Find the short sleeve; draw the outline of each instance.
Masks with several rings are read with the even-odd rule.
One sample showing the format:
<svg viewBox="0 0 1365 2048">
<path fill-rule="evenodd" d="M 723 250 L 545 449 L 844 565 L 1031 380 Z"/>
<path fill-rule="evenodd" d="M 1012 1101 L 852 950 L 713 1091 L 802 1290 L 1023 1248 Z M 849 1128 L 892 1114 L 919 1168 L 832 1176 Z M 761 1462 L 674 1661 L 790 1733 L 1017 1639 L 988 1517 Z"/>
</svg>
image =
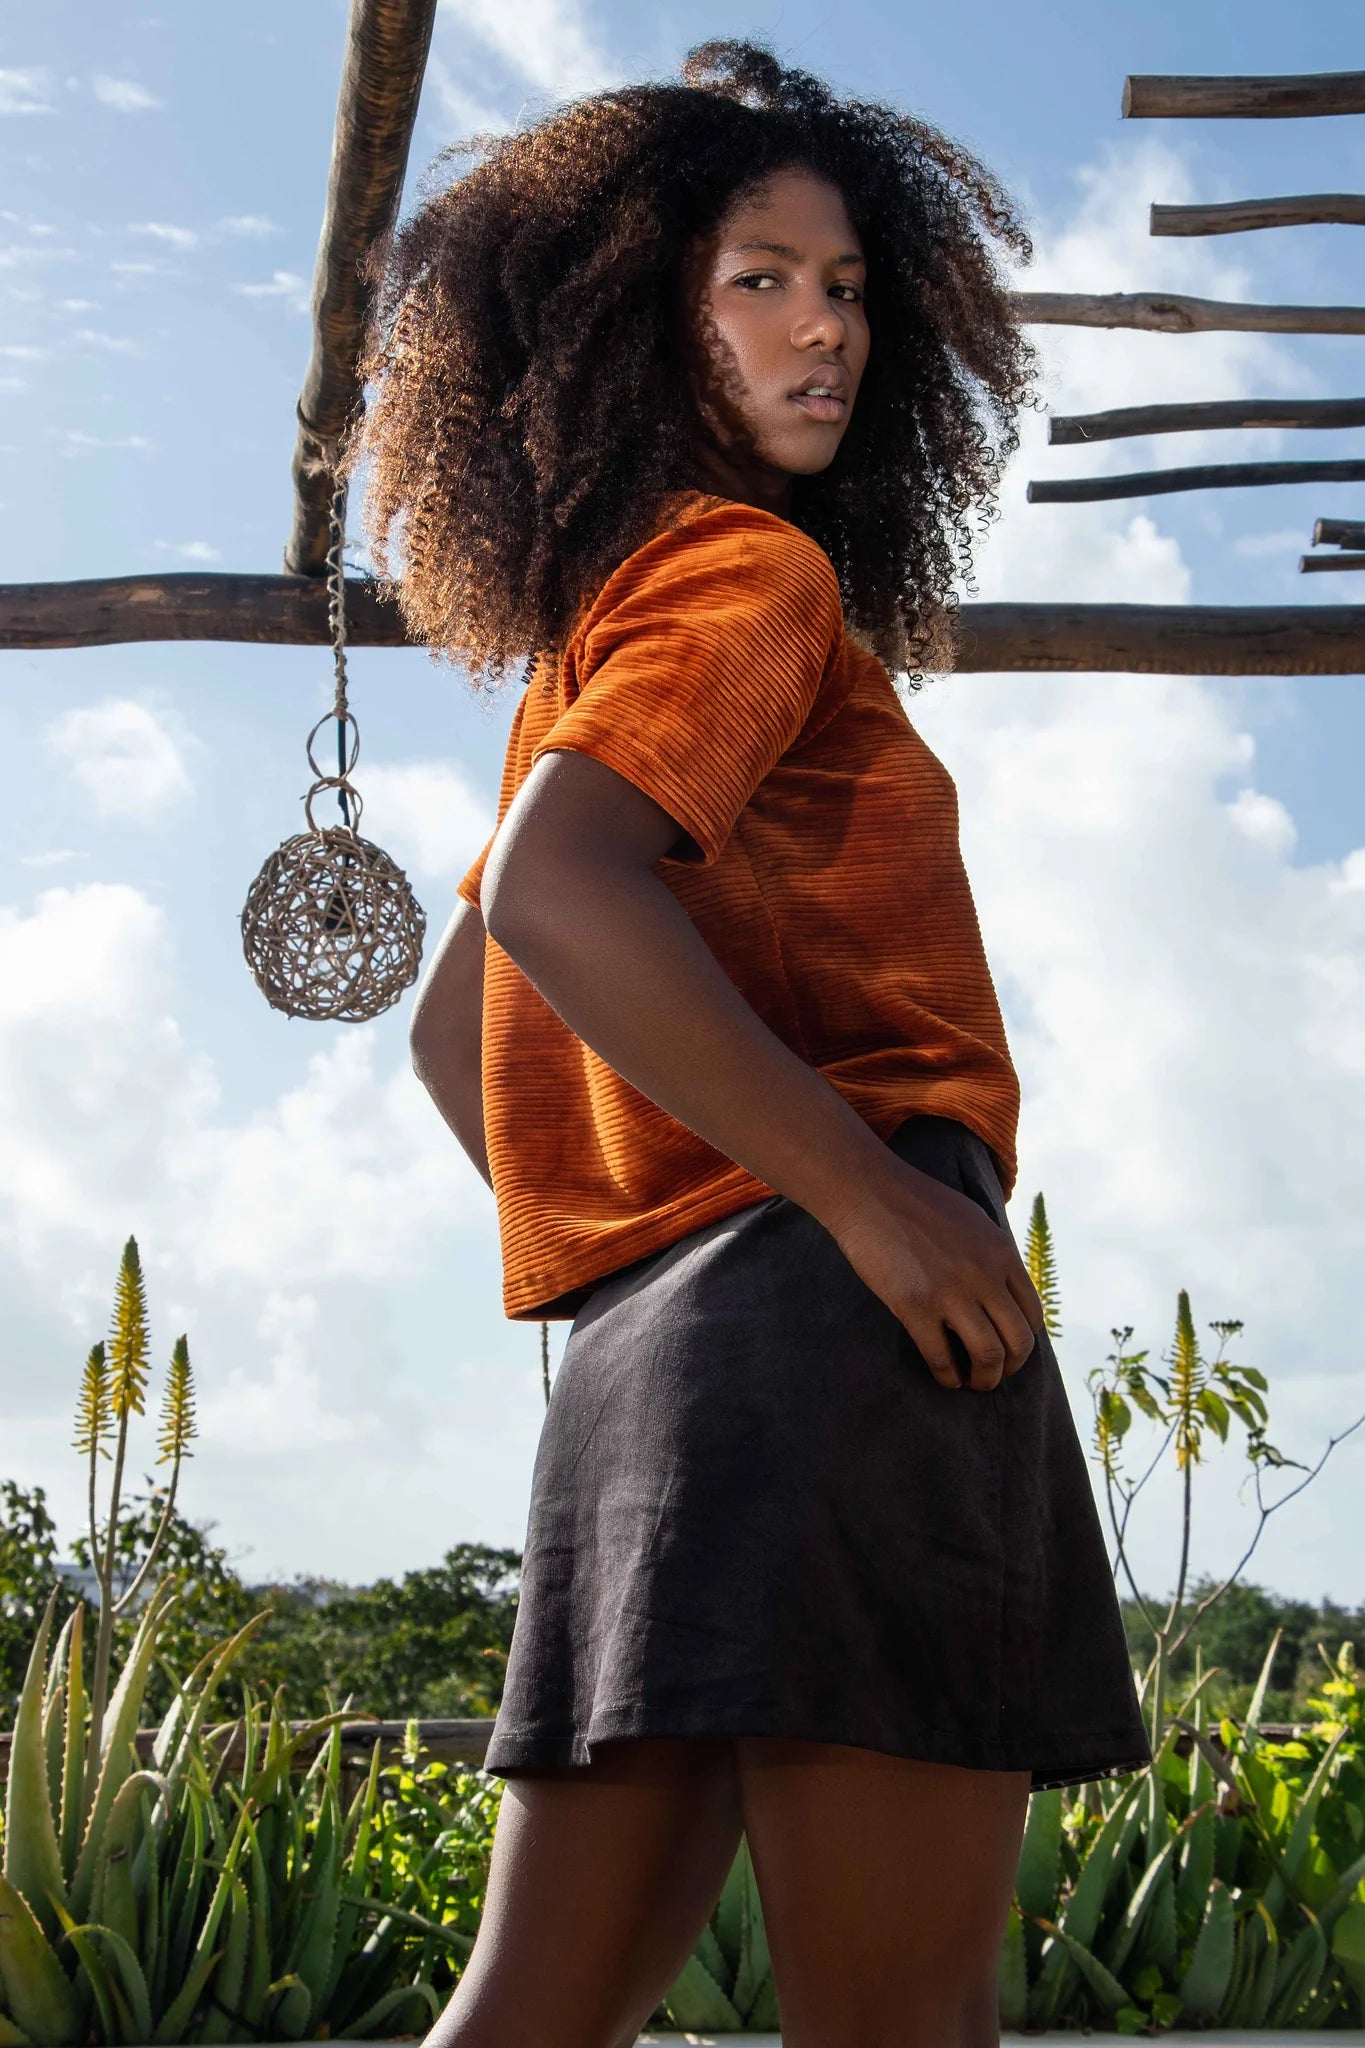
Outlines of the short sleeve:
<svg viewBox="0 0 1365 2048">
<path fill-rule="evenodd" d="M 838 580 L 825 552 L 795 526 L 755 508 L 731 504 L 695 517 L 646 544 L 610 580 L 580 629 L 576 693 L 531 755 L 572 749 L 600 760 L 652 797 L 693 840 L 705 865 L 716 860 L 744 806 L 802 729 L 815 704 L 842 633 Z"/>
<path fill-rule="evenodd" d="M 480 907 L 480 893 L 483 873 L 493 842 L 494 833 L 489 839 L 461 879 L 457 887 L 457 896 L 476 907 Z"/>
</svg>

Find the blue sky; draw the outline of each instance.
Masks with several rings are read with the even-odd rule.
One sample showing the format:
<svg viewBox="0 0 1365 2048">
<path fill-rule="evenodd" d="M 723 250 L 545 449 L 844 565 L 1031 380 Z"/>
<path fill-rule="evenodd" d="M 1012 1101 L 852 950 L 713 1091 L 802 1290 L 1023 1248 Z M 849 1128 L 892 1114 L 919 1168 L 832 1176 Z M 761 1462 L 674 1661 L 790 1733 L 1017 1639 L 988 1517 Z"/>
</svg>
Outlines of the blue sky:
<svg viewBox="0 0 1365 2048">
<path fill-rule="evenodd" d="M 520 1543 L 541 1404 L 536 1331 L 501 1320 L 491 1205 L 406 1071 L 406 1005 L 371 1027 L 292 1024 L 266 1009 L 242 965 L 236 917 L 260 860 L 300 822 L 304 735 L 330 696 L 325 651 L 189 645 L 0 656 L 0 1471 L 48 1486 L 72 1534 L 81 1477 L 66 1445 L 80 1359 L 100 1327 L 122 1237 L 140 1235 L 161 1351 L 184 1326 L 198 1367 L 205 1430 L 186 1493 L 250 1573 L 326 1571 L 358 1579 L 431 1561 L 454 1540 Z M 930 684 L 911 714 L 959 781 L 964 849 L 1025 1090 L 1015 1234 L 1042 1187 L 1061 1251 L 1064 1372 L 1084 1432 L 1087 1375 L 1124 1322 L 1156 1353 L 1170 1343 L 1177 1288 L 1190 1286 L 1197 1318 L 1245 1317 L 1238 1354 L 1270 1374 L 1285 1447 L 1308 1458 L 1363 1404 L 1355 1338 L 1365 1202 L 1365 845 L 1362 680 L 973 676 Z M 276 570 L 291 520 L 290 461 L 345 19 L 340 0 L 166 11 L 70 3 L 12 16 L 0 73 L 0 530 L 9 581 L 191 567 Z M 1177 289 L 1250 299 L 1359 300 L 1359 231 L 1333 227 L 1178 243 L 1147 238 L 1147 202 L 1362 187 L 1361 122 L 1122 122 L 1124 72 L 1326 70 L 1350 60 L 1355 11 L 1211 5 L 893 8 L 602 7 L 570 0 L 457 0 L 441 8 L 404 202 L 445 142 L 623 76 L 668 73 L 702 36 L 754 32 L 845 88 L 898 100 L 964 138 L 1014 187 L 1036 229 L 1038 289 Z M 1295 573 L 1317 514 L 1361 515 L 1357 490 L 1306 486 L 1066 508 L 1023 504 L 1026 477 L 1255 455 L 1349 453 L 1356 437 L 1249 433 L 1050 450 L 1032 420 L 980 568 L 982 596 L 1212 602 L 1361 602 L 1354 580 Z M 407 863 L 436 932 L 489 818 L 512 698 L 485 707 L 421 653 L 360 651 L 351 662 L 368 830 Z M 1360 342 L 1037 329 L 1055 411 L 1167 398 L 1359 392 Z M 1253 1570 L 1285 1591 L 1357 1600 L 1365 1430 L 1339 1449 L 1319 1485 L 1273 1520 Z M 1195 1557 L 1217 1568 L 1255 1521 L 1225 1467 L 1211 1472 Z M 1170 1496 L 1157 1494 L 1137 1553 L 1148 1584 L 1168 1583 Z"/>
</svg>

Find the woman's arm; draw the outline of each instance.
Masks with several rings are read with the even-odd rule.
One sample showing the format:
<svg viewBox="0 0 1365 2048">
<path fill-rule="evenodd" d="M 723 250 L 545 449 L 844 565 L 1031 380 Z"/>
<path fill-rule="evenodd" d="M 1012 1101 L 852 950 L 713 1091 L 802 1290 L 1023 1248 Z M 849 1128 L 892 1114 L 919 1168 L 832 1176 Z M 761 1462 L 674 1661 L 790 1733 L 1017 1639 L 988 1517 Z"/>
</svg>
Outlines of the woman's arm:
<svg viewBox="0 0 1365 2048">
<path fill-rule="evenodd" d="M 898 1159 L 824 1077 L 773 1034 L 729 979 L 653 865 L 678 845 L 680 828 L 667 812 L 629 781 L 587 754 L 564 750 L 541 756 L 508 810 L 485 865 L 481 895 L 486 928 L 573 1031 L 620 1075 L 730 1159 L 806 1209 L 831 1231 L 864 1280 L 899 1315 L 942 1385 L 961 1384 L 943 1325 L 947 1320 L 975 1362 L 970 1384 L 984 1389 L 1024 1363 L 1043 1324 L 1042 1305 L 1010 1238 L 975 1203 Z"/>
<path fill-rule="evenodd" d="M 477 1170 L 491 1186 L 484 1128 L 481 1077 L 481 1050 L 485 925 L 479 909 L 461 898 L 419 988 L 410 1025 L 410 1045 L 415 1071 Z"/>
</svg>

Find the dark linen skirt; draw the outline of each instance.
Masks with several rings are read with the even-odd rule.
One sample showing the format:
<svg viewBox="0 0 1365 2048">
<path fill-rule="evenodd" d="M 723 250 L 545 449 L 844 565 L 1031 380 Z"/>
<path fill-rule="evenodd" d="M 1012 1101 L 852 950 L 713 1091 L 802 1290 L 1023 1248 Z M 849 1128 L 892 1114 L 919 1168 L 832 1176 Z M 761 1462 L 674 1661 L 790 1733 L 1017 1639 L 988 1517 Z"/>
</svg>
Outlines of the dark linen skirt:
<svg viewBox="0 0 1365 2048">
<path fill-rule="evenodd" d="M 1030 1771 L 1034 1789 L 1134 1771 L 1151 1759 L 1088 1467 L 1049 1338 L 1040 1335 L 1026 1364 L 991 1393 L 941 1388 L 902 1325 L 858 1277 L 828 1232 L 793 1201 L 771 1195 L 605 1278 L 577 1311 L 550 1394 L 534 1467 L 521 1586 L 504 1692 L 484 1762 L 490 1774 L 590 1762 L 595 1744 L 623 1737 L 766 1735 L 842 1744 L 975 1768 Z M 963 1193 L 1010 1230 L 990 1148 L 958 1120 L 928 1114 L 910 1117 L 889 1141 L 901 1158 Z"/>
</svg>

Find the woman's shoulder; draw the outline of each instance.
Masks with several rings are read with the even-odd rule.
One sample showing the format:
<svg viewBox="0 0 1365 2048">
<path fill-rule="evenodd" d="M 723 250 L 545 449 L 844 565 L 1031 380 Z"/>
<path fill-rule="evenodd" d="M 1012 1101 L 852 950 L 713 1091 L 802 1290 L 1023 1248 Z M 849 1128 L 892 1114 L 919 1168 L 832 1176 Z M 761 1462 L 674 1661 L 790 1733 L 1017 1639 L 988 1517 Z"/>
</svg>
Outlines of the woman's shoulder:
<svg viewBox="0 0 1365 2048">
<path fill-rule="evenodd" d="M 621 562 L 585 612 L 576 639 L 623 609 L 662 603 L 695 612 L 702 608 L 724 612 L 776 609 L 832 637 L 842 629 L 842 605 L 837 576 L 826 552 L 797 525 L 765 509 L 709 493 L 690 490 L 666 504 L 656 531 Z"/>
</svg>

